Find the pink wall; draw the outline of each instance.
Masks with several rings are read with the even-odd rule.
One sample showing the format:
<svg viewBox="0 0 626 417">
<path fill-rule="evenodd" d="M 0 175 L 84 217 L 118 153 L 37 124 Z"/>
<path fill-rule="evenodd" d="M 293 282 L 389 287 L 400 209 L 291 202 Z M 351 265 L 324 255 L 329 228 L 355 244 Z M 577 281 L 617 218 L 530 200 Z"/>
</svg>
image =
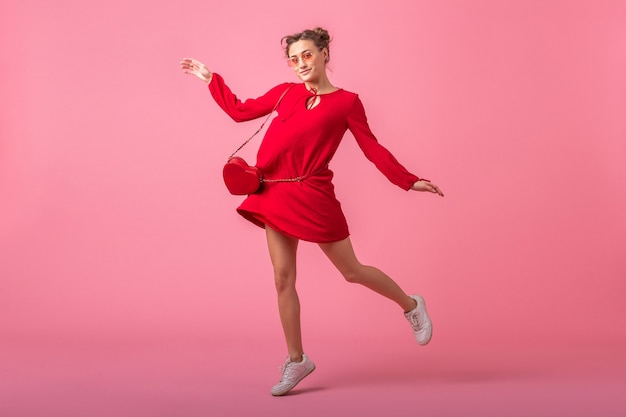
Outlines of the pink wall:
<svg viewBox="0 0 626 417">
<path fill-rule="evenodd" d="M 381 176 L 347 136 L 334 161 L 337 189 L 351 227 L 354 244 L 362 260 L 387 270 L 405 289 L 424 293 L 430 302 L 440 348 L 452 351 L 489 342 L 494 346 L 529 345 L 541 340 L 542 346 L 588 343 L 591 335 L 604 343 L 625 342 L 626 240 L 626 165 L 626 6 L 621 1 L 398 1 L 374 2 L 321 0 L 307 6 L 281 1 L 214 2 L 187 0 L 157 5 L 148 1 L 111 0 L 106 2 L 5 0 L 0 7 L 0 330 L 3 340 L 97 338 L 104 336 L 210 332 L 213 337 L 265 336 L 282 348 L 263 233 L 233 212 L 241 198 L 229 196 L 220 179 L 224 158 L 257 127 L 257 122 L 234 124 L 217 107 L 201 82 L 179 72 L 178 59 L 192 55 L 223 75 L 239 97 L 257 96 L 276 83 L 296 80 L 283 61 L 279 41 L 283 35 L 320 24 L 333 34 L 331 78 L 336 85 L 360 93 L 376 135 L 407 167 L 441 185 L 446 197 L 401 192 Z M 366 304 L 376 309 L 366 315 L 376 332 L 392 333 L 391 317 L 398 314 L 394 306 L 361 289 L 344 284 L 314 244 L 301 245 L 300 284 L 309 334 L 342 334 Z M 255 312 L 255 326 L 248 326 L 247 308 Z M 244 153 L 251 157 L 258 141 Z"/>
</svg>

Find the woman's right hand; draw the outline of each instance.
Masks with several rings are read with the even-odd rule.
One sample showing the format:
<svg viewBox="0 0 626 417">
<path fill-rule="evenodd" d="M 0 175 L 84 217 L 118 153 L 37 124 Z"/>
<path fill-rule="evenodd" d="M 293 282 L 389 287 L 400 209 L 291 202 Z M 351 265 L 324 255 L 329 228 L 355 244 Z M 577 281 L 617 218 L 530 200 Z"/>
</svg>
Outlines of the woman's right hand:
<svg viewBox="0 0 626 417">
<path fill-rule="evenodd" d="M 194 59 L 190 58 L 183 58 L 180 62 L 180 68 L 187 74 L 193 75 L 206 83 L 210 83 L 213 74 L 204 64 Z"/>
</svg>

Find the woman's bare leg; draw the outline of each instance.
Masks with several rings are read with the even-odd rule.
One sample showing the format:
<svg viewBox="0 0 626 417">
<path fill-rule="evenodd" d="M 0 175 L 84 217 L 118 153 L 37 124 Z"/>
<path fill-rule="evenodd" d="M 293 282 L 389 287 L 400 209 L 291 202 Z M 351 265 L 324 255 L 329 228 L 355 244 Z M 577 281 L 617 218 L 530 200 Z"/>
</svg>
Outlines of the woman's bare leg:
<svg viewBox="0 0 626 417">
<path fill-rule="evenodd" d="M 295 362 L 301 362 L 303 352 L 301 332 L 300 315 L 300 304 L 298 295 L 296 291 L 296 255 L 298 243 L 298 239 L 289 237 L 266 226 L 266 232 L 268 245 L 270 256 L 274 270 L 274 277 L 277 294 L 279 313 L 287 346 L 290 359 Z"/>
<path fill-rule="evenodd" d="M 416 306 L 416 301 L 410 297 L 387 275 L 375 267 L 363 265 L 357 260 L 349 237 L 345 239 L 335 242 L 318 244 L 319 246 L 348 282 L 360 284 L 394 301 L 406 312 L 413 310 Z"/>
</svg>

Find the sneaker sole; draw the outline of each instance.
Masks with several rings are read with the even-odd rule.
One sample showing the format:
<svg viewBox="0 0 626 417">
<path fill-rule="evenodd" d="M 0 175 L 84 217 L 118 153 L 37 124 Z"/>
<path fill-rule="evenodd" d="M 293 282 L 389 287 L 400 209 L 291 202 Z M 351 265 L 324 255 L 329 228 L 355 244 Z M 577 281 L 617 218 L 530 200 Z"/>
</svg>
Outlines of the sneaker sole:
<svg viewBox="0 0 626 417">
<path fill-rule="evenodd" d="M 275 392 L 271 392 L 272 396 L 283 396 L 288 393 L 292 390 L 304 379 L 309 375 L 316 369 L 315 365 L 313 365 L 312 369 L 311 369 L 304 374 L 302 376 L 296 383 L 292 386 L 285 390 L 274 393 Z"/>
</svg>

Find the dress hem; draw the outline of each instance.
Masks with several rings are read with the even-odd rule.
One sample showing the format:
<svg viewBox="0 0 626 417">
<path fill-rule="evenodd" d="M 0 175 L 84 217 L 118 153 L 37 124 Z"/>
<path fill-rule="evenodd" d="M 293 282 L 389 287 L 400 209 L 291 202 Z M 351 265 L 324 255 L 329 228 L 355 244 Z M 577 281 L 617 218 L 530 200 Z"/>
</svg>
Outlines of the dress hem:
<svg viewBox="0 0 626 417">
<path fill-rule="evenodd" d="M 275 230 L 284 235 L 297 239 L 313 243 L 329 243 L 336 242 L 344 240 L 350 236 L 349 232 L 345 237 L 334 239 L 314 239 L 301 236 L 297 236 L 293 234 L 286 231 L 280 227 L 274 224 L 266 219 L 259 213 L 252 212 L 244 209 L 238 208 L 237 211 L 241 216 L 255 225 L 261 228 L 265 229 L 267 226 L 274 230 Z"/>
</svg>

